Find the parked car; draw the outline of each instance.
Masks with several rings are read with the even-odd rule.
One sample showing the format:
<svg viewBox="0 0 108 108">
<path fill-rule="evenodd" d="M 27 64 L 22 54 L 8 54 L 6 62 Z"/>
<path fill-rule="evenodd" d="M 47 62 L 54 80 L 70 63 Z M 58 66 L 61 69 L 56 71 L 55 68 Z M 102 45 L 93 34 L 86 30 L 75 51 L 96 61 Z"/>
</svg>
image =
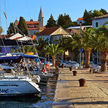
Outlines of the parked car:
<svg viewBox="0 0 108 108">
<path fill-rule="evenodd" d="M 75 63 L 70 63 L 72 64 L 72 68 L 78 69 L 80 65 L 78 64 L 80 63 L 75 62 L 77 63 L 73 62 Z"/>
<path fill-rule="evenodd" d="M 90 67 L 93 72 L 99 72 L 101 68 L 101 66 L 97 64 L 95 64 L 92 62 L 90 62 Z"/>
<path fill-rule="evenodd" d="M 75 61 L 63 61 L 63 59 L 60 63 L 60 65 L 61 67 L 63 63 L 64 65 L 64 67 L 69 67 L 67 68 L 71 67 L 77 69 L 79 68 L 79 63 L 78 63 Z"/>
<path fill-rule="evenodd" d="M 98 65 L 101 66 L 101 62 L 98 62 Z M 108 68 L 108 61 L 107 63 L 107 70 Z"/>
</svg>

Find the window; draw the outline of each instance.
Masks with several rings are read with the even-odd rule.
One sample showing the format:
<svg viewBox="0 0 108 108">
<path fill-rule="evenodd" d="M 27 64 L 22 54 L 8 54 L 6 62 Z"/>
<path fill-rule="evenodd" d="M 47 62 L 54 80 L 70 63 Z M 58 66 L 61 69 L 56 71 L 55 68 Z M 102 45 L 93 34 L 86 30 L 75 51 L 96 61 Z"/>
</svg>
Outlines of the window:
<svg viewBox="0 0 108 108">
<path fill-rule="evenodd" d="M 96 27 L 98 27 L 98 22 L 96 22 Z"/>
</svg>

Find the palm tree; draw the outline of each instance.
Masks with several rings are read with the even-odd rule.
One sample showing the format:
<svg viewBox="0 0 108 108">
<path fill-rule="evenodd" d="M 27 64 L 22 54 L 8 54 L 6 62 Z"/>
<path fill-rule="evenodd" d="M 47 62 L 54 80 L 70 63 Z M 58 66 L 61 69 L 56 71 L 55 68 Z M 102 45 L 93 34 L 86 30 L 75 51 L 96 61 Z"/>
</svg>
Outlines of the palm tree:
<svg viewBox="0 0 108 108">
<path fill-rule="evenodd" d="M 92 28 L 88 28 L 90 29 L 84 29 L 86 30 L 82 31 L 81 35 L 82 39 L 81 40 L 82 48 L 84 49 L 85 57 L 85 67 L 88 68 L 90 67 L 90 57 L 93 46 L 93 39 L 94 29 Z"/>
<path fill-rule="evenodd" d="M 64 52 L 62 48 L 59 48 L 59 44 L 50 44 L 46 46 L 45 50 L 46 52 L 47 50 L 46 55 L 51 55 L 52 59 L 53 66 L 55 66 L 55 63 L 56 55 Z"/>
<path fill-rule="evenodd" d="M 37 43 L 39 44 L 36 46 L 36 48 L 39 54 L 39 56 L 44 56 L 45 54 L 44 48 L 45 48 L 47 44 L 48 46 L 48 44 L 47 40 L 42 39 L 44 38 L 39 38 Z"/>
<path fill-rule="evenodd" d="M 94 33 L 94 29 L 92 28 L 88 28 L 90 29 L 81 30 L 81 33 L 79 34 L 75 34 L 73 35 L 73 39 L 72 43 L 73 49 L 79 49 L 79 51 L 82 47 L 84 49 L 85 55 L 85 67 L 88 68 L 90 67 L 90 57 L 93 46 L 92 43 L 93 43 L 92 39 L 94 38 L 92 38 Z"/>
<path fill-rule="evenodd" d="M 107 71 L 107 67 L 108 53 L 108 30 L 106 26 L 104 24 L 103 26 L 98 28 L 99 29 L 95 29 L 95 36 L 93 37 L 94 39 L 93 38 L 95 48 L 99 50 L 101 55 L 101 71 Z"/>
<path fill-rule="evenodd" d="M 73 34 L 72 37 L 72 45 L 71 43 L 72 53 L 73 51 L 75 56 L 73 57 L 77 59 L 78 58 L 79 59 L 80 48 L 81 49 L 82 48 L 81 39 L 81 38 L 80 34 L 76 33 L 77 34 Z"/>
</svg>

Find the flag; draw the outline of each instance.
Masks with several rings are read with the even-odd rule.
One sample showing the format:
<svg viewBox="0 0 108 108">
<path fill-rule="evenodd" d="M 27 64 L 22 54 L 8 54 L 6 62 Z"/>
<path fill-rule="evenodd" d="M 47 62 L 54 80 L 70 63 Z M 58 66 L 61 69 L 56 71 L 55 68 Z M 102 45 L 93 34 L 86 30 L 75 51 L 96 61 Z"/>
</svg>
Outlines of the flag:
<svg viewBox="0 0 108 108">
<path fill-rule="evenodd" d="M 4 15 L 7 20 L 7 16 L 5 12 L 4 11 Z"/>
</svg>

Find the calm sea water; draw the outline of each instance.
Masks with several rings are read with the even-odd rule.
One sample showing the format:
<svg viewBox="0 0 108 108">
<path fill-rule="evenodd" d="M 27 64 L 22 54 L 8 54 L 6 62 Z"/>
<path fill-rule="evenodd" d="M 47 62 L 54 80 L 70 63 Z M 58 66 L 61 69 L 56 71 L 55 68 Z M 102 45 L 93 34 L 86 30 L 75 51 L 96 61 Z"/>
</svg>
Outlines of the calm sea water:
<svg viewBox="0 0 108 108">
<path fill-rule="evenodd" d="M 51 108 L 52 106 L 53 101 L 55 93 L 57 78 L 57 76 L 53 76 L 55 77 L 49 79 L 48 83 L 45 85 L 40 85 L 40 87 L 42 91 L 41 99 L 33 98 L 15 98 L 13 99 L 14 98 L 9 99 L 11 98 L 7 99 L 0 99 L 0 108 Z"/>
</svg>

